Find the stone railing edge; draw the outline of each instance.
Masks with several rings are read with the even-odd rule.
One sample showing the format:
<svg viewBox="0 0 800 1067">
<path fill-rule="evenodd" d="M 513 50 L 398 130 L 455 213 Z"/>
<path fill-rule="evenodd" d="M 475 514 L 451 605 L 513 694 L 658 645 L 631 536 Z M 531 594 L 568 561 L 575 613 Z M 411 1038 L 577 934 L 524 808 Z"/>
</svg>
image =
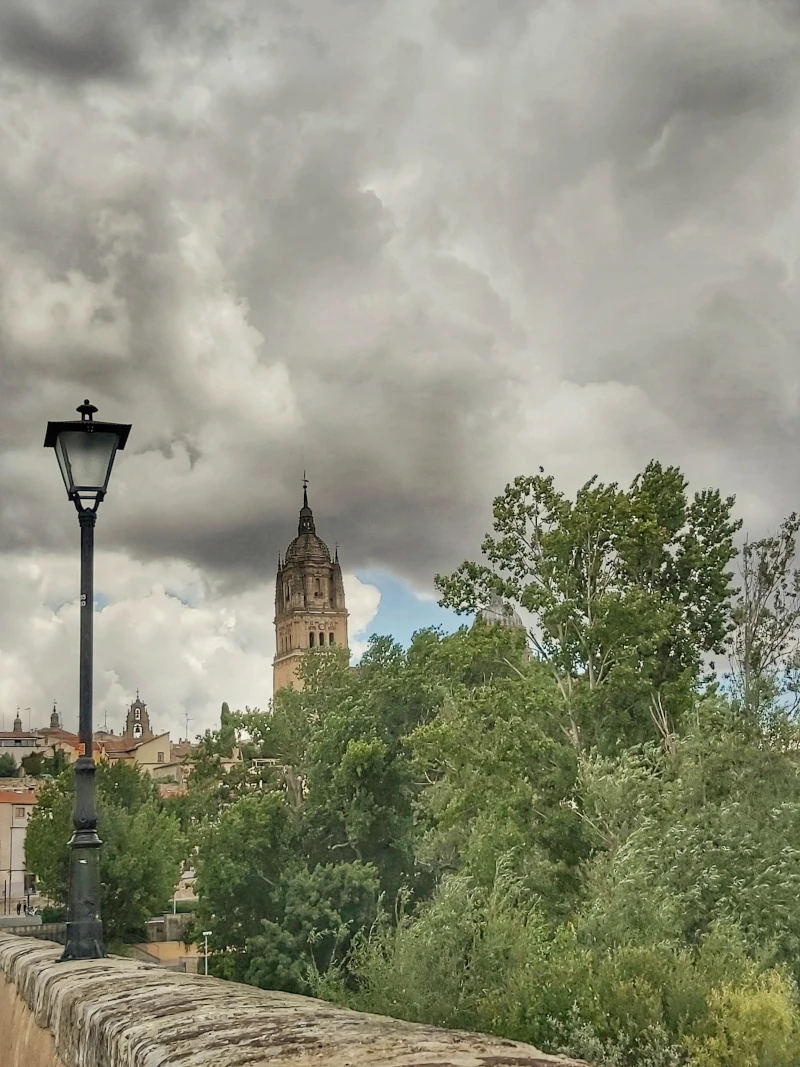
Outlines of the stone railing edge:
<svg viewBox="0 0 800 1067">
<path fill-rule="evenodd" d="M 145 1063 L 161 1067 L 207 1065 L 234 1067 L 245 1062 L 254 1067 L 273 1063 L 278 1055 L 283 1067 L 307 1062 L 311 1052 L 327 1067 L 371 1067 L 437 1064 L 444 1067 L 579 1067 L 578 1061 L 544 1054 L 534 1047 L 499 1038 L 440 1029 L 346 1010 L 318 1000 L 169 971 L 131 959 L 109 958 L 104 960 L 60 963 L 61 946 L 43 941 L 0 932 L 0 972 L 13 983 L 39 1026 L 48 1030 L 66 1067 L 131 1067 Z M 253 1059 L 254 1050 L 263 1050 L 263 1058 Z"/>
</svg>

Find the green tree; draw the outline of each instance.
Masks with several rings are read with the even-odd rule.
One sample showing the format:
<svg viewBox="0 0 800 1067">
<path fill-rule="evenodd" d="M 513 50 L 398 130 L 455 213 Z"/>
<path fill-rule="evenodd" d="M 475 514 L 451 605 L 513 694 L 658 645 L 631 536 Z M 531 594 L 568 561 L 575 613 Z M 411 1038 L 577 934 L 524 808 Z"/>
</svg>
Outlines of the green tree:
<svg viewBox="0 0 800 1067">
<path fill-rule="evenodd" d="M 105 935 L 108 941 L 132 942 L 144 938 L 144 923 L 154 915 L 164 911 L 177 883 L 185 850 L 185 842 L 176 819 L 164 809 L 154 783 L 135 768 L 122 763 L 112 765 L 100 764 L 97 769 L 98 831 L 103 842 L 100 858 L 101 906 Z M 26 861 L 29 870 L 36 875 L 42 893 L 61 906 L 68 902 L 69 864 L 68 842 L 72 831 L 73 770 L 69 769 L 44 786 L 29 823 L 26 838 Z"/>
<path fill-rule="evenodd" d="M 547 910 L 564 915 L 580 890 L 579 868 L 590 852 L 583 825 L 569 801 L 576 788 L 578 765 L 576 751 L 552 725 L 552 706 L 558 700 L 553 681 L 543 668 L 536 666 L 521 677 L 495 678 L 490 683 L 448 696 L 433 720 L 417 728 L 408 739 L 417 776 L 428 784 L 416 801 L 417 825 L 424 832 L 416 846 L 418 861 L 430 866 L 438 878 L 454 870 L 470 874 L 480 885 L 492 883 L 500 857 L 507 856 L 514 872 L 524 876 L 527 886 Z"/>
<path fill-rule="evenodd" d="M 0 777 L 17 777 L 19 774 L 19 768 L 11 754 L 4 753 L 0 755 Z"/>
<path fill-rule="evenodd" d="M 746 540 L 742 550 L 740 564 L 741 585 L 733 613 L 734 628 L 729 639 L 729 652 L 733 690 L 745 710 L 750 714 L 761 715 L 779 698 L 790 711 L 796 711 L 800 705 L 800 570 L 794 566 L 800 518 L 794 513 L 785 519 L 777 533 L 754 541 Z"/>
<path fill-rule="evenodd" d="M 242 979 L 248 962 L 247 941 L 262 932 L 263 920 L 276 921 L 280 918 L 280 874 L 294 859 L 294 846 L 297 835 L 282 797 L 278 793 L 266 792 L 242 796 L 222 811 L 215 822 L 207 828 L 198 852 L 196 888 L 200 899 L 198 916 L 203 927 L 212 931 L 209 943 L 215 953 L 227 953 L 232 973 Z"/>
<path fill-rule="evenodd" d="M 733 537 L 740 524 L 731 518 L 733 498 L 722 499 L 718 491 L 705 490 L 688 499 L 685 480 L 678 469 L 651 462 L 626 491 L 591 478 L 578 492 L 574 503 L 555 487 L 553 476 L 518 477 L 494 503 L 494 535 L 487 536 L 482 546 L 489 565 L 466 562 L 451 576 L 436 576 L 443 603 L 459 612 L 473 611 L 494 592 L 510 598 L 535 616 L 531 637 L 540 660 L 550 668 L 562 698 L 565 732 L 576 747 L 589 748 L 595 743 L 613 749 L 618 743 L 644 741 L 656 731 L 667 740 L 686 705 L 706 652 L 721 652 L 730 626 L 731 571 L 727 570 L 735 553 Z"/>
</svg>

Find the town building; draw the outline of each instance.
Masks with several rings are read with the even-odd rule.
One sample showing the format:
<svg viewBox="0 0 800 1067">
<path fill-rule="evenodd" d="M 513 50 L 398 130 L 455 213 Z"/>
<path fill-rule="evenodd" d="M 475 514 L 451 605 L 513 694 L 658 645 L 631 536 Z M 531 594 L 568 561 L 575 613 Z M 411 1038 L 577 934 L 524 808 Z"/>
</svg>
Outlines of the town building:
<svg viewBox="0 0 800 1067">
<path fill-rule="evenodd" d="M 169 731 L 156 734 L 152 729 L 147 705 L 141 700 L 138 689 L 136 698 L 127 710 L 125 728 L 120 736 L 105 730 L 94 735 L 101 752 L 101 757 L 111 764 L 125 762 L 135 766 L 156 780 L 181 784 L 184 776 L 184 757 L 189 753 L 185 743 L 172 744 Z"/>
<path fill-rule="evenodd" d="M 24 898 L 25 894 L 34 888 L 34 876 L 27 874 L 25 860 L 25 840 L 29 818 L 37 802 L 38 796 L 35 790 L 23 786 L 19 788 L 0 790 L 0 882 L 2 886 L 2 900 L 0 904 L 0 914 L 9 914 L 12 905 Z"/>
<path fill-rule="evenodd" d="M 25 731 L 18 711 L 12 725 L 12 731 L 0 731 L 0 754 L 10 754 L 19 767 L 23 758 L 39 751 L 41 747 L 37 731 Z"/>
<path fill-rule="evenodd" d="M 347 618 L 343 581 L 337 546 L 333 559 L 326 543 L 317 535 L 312 511 L 308 503 L 307 480 L 303 480 L 303 505 L 300 511 L 297 535 L 278 562 L 275 591 L 275 618 L 276 652 L 273 663 L 273 692 L 285 687 L 302 688 L 299 666 L 306 653 L 316 648 L 348 647 Z"/>
</svg>

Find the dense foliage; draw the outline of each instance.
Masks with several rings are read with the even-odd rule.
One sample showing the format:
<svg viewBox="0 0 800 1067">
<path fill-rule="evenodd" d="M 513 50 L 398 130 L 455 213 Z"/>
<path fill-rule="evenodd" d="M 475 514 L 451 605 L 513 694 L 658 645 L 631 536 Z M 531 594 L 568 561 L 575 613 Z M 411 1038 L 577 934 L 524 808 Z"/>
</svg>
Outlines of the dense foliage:
<svg viewBox="0 0 800 1067">
<path fill-rule="evenodd" d="M 186 847 L 177 818 L 164 809 L 154 782 L 136 768 L 122 763 L 112 765 L 100 764 L 96 771 L 99 832 L 104 844 L 100 854 L 101 904 L 105 935 L 108 942 L 134 942 L 144 939 L 144 924 L 149 918 L 164 911 L 177 883 Z M 68 844 L 72 830 L 73 771 L 69 768 L 44 786 L 28 826 L 26 838 L 26 858 L 28 869 L 37 876 L 39 891 L 59 905 L 66 905 L 68 894 L 69 855 Z"/>
<path fill-rule="evenodd" d="M 590 481 L 571 500 L 543 473 L 516 480 L 494 504 L 494 532 L 483 545 L 485 564 L 468 562 L 437 581 L 444 603 L 468 614 L 499 593 L 527 616 L 529 632 L 480 620 L 450 635 L 422 630 L 405 650 L 388 638 L 374 637 L 356 669 L 339 649 L 311 651 L 304 661 L 304 691 L 279 691 L 268 711 L 222 712 L 221 724 L 197 745 L 188 795 L 168 803 L 194 853 L 200 902 L 196 931 L 209 930 L 214 973 L 268 988 L 314 993 L 358 1008 L 436 1024 L 489 1031 L 579 1056 L 601 1067 L 800 1067 L 800 736 L 796 720 L 800 640 L 800 574 L 793 568 L 798 519 L 790 515 L 774 536 L 746 542 L 737 560 L 734 501 L 710 490 L 689 497 L 682 473 L 652 462 L 627 490 Z M 42 824 L 32 836 L 41 872 L 59 861 Z M 48 807 L 64 804 L 57 785 L 36 818 L 46 824 Z M 59 807 L 59 843 L 67 836 L 66 808 Z"/>
<path fill-rule="evenodd" d="M 203 758 L 184 807 L 186 828 L 195 827 L 202 924 L 211 930 L 215 972 L 268 987 L 314 992 L 359 1008 L 437 1024 L 491 1031 L 614 1067 L 796 1067 L 800 1064 L 800 916 L 800 741 L 796 721 L 800 576 L 793 568 L 798 519 L 792 515 L 774 536 L 744 544 L 737 590 L 734 501 L 708 490 L 689 498 L 682 473 L 652 462 L 627 490 L 591 481 L 570 501 L 544 473 L 516 480 L 494 504 L 494 532 L 483 545 L 486 564 L 464 563 L 453 575 L 436 577 L 445 605 L 470 613 L 497 593 L 529 614 L 530 632 L 479 621 L 450 635 L 423 630 L 405 651 L 387 638 L 375 638 L 355 670 L 335 650 L 308 654 L 303 692 L 279 691 L 269 713 L 225 714 L 220 734 L 206 736 Z M 249 759 L 236 772 L 222 773 L 220 759 L 234 729 Z"/>
</svg>

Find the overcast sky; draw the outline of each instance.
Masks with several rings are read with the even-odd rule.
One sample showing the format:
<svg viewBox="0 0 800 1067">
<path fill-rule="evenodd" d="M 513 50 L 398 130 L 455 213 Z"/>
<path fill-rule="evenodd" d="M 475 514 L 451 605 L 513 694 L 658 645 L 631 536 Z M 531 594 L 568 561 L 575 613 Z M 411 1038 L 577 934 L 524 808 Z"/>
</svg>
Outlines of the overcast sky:
<svg viewBox="0 0 800 1067">
<path fill-rule="evenodd" d="M 271 689 L 273 578 L 276 558 L 295 532 L 304 467 L 320 533 L 341 545 L 357 649 L 376 618 L 382 585 L 430 596 L 431 575 L 477 553 L 493 497 L 512 476 L 546 466 L 569 491 L 593 474 L 628 482 L 652 456 L 681 465 L 695 487 L 713 485 L 736 495 L 747 529 L 759 533 L 797 506 L 800 305 L 795 263 L 800 221 L 800 7 L 790 0 L 308 0 L 2 0 L 0 18 L 0 703 L 7 729 L 17 704 L 42 722 L 54 697 L 75 725 L 78 526 L 42 437 L 48 418 L 69 418 L 85 396 L 108 418 L 134 423 L 98 522 L 97 716 L 117 726 L 138 684 L 158 726 L 194 733 L 213 723 L 221 701 L 266 707 Z"/>
</svg>

